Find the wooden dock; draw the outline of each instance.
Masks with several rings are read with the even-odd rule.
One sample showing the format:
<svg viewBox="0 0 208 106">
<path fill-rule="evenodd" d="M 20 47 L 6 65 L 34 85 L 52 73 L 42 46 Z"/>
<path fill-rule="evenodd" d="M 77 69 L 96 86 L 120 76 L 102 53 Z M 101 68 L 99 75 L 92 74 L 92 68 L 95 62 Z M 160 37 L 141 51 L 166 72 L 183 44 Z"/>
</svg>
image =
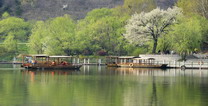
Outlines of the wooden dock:
<svg viewBox="0 0 208 106">
<path fill-rule="evenodd" d="M 187 61 L 164 61 L 166 60 L 162 61 L 156 61 L 153 63 L 158 64 L 168 64 L 168 68 L 174 68 L 189 69 L 208 69 L 208 60 L 205 60 L 201 59 L 203 60 Z M 76 60 L 73 60 L 73 63 L 76 63 L 86 65 L 97 65 L 104 66 L 106 65 L 105 60 L 106 59 L 81 59 L 77 58 Z M 20 62 L 12 62 L 0 61 L 0 64 L 23 64 Z"/>
<path fill-rule="evenodd" d="M 174 68 L 189 69 L 208 69 L 208 62 L 206 62 L 202 60 L 200 61 L 157 61 L 156 64 L 159 63 L 157 64 L 163 63 L 164 64 L 168 64 L 168 68 Z"/>
</svg>

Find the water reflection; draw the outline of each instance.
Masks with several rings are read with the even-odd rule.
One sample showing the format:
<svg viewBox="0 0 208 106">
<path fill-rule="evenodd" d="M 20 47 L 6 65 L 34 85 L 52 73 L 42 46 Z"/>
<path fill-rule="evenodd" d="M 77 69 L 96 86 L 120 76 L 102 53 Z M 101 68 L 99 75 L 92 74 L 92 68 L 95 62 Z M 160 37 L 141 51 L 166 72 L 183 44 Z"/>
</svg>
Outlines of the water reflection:
<svg viewBox="0 0 208 106">
<path fill-rule="evenodd" d="M 114 74 L 125 75 L 129 75 L 144 76 L 194 76 L 203 77 L 207 77 L 208 73 L 208 70 L 192 70 L 188 69 L 190 70 L 173 69 L 168 69 L 164 70 L 160 69 L 156 69 L 150 68 L 151 69 L 145 68 L 122 68 L 108 67 L 107 70 L 109 71 L 113 71 L 116 73 Z"/>
<path fill-rule="evenodd" d="M 207 97 L 208 99 L 208 70 L 186 70 L 170 69 L 166 70 L 154 69 L 125 68 L 110 68 L 102 66 L 84 66 L 79 70 L 22 70 L 20 71 L 16 70 L 12 70 L 0 71 L 0 105 L 6 106 L 9 105 L 35 105 L 39 106 L 40 105 L 49 106 L 54 105 L 77 106 L 207 106 L 208 104 Z"/>
<path fill-rule="evenodd" d="M 51 76 L 58 75 L 73 75 L 71 74 L 76 73 L 80 71 L 81 70 L 40 70 L 42 71 L 36 70 L 22 70 L 22 74 L 35 74 L 44 75 L 42 74 L 49 75 L 53 75 Z"/>
<path fill-rule="evenodd" d="M 26 70 L 21 70 L 23 76 L 25 76 L 30 77 L 30 81 L 34 82 L 35 81 L 35 77 L 38 76 L 46 76 L 44 77 L 40 77 L 43 79 L 53 78 L 54 76 L 58 76 L 62 75 L 61 76 L 65 75 L 65 76 L 77 74 L 81 71 L 79 70 L 28 70 L 24 69 Z"/>
</svg>

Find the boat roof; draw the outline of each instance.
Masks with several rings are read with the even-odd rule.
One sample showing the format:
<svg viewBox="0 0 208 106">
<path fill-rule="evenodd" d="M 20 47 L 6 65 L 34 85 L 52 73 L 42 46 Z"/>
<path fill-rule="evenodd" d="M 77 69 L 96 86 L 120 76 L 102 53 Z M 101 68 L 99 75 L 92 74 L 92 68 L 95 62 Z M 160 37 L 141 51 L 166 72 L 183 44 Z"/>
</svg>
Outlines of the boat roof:
<svg viewBox="0 0 208 106">
<path fill-rule="evenodd" d="M 51 58 L 71 58 L 73 56 L 48 56 Z"/>
<path fill-rule="evenodd" d="M 119 58 L 119 56 L 106 56 L 106 58 Z"/>
<path fill-rule="evenodd" d="M 136 60 L 155 60 L 155 58 L 133 58 Z"/>
<path fill-rule="evenodd" d="M 120 56 L 119 59 L 130 59 L 137 58 L 137 56 Z"/>
<path fill-rule="evenodd" d="M 36 54 L 34 55 L 30 55 L 33 57 L 50 57 L 46 54 Z"/>
<path fill-rule="evenodd" d="M 44 57 L 57 58 L 71 58 L 73 56 L 50 56 L 46 54 L 38 54 L 28 55 L 30 54 L 26 55 L 25 54 L 21 56 L 34 57 L 40 57 L 38 58 Z"/>
</svg>

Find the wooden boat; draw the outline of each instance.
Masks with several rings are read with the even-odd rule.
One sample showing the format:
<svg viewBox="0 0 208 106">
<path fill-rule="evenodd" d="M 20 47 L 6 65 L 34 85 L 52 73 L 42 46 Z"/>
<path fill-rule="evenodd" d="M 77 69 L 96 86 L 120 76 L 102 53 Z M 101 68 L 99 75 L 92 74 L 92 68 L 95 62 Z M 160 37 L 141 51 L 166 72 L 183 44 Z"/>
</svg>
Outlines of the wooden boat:
<svg viewBox="0 0 208 106">
<path fill-rule="evenodd" d="M 140 57 L 132 56 L 122 56 L 118 57 L 114 56 L 115 57 L 107 57 L 112 60 L 106 65 L 109 67 L 119 67 L 134 68 L 167 68 L 167 64 L 162 64 L 155 62 L 154 58 L 144 59 L 138 58 Z M 112 62 L 113 60 L 113 64 Z"/>
<path fill-rule="evenodd" d="M 70 56 L 56 56 L 40 55 L 23 55 L 23 59 L 22 63 L 23 63 L 21 66 L 28 69 L 78 69 L 83 65 L 81 64 L 76 64 L 72 63 L 72 58 L 74 57 Z M 70 63 L 69 61 L 70 59 Z"/>
<path fill-rule="evenodd" d="M 119 63 L 118 66 L 122 67 L 135 68 L 167 68 L 167 64 L 157 64 L 143 63 Z"/>
<path fill-rule="evenodd" d="M 167 68 L 167 65 L 169 64 L 162 64 L 154 61 L 156 60 L 153 58 L 144 59 L 137 57 L 120 57 L 118 58 L 122 61 L 119 63 L 118 62 L 118 66 L 122 67 L 135 68 Z"/>
</svg>

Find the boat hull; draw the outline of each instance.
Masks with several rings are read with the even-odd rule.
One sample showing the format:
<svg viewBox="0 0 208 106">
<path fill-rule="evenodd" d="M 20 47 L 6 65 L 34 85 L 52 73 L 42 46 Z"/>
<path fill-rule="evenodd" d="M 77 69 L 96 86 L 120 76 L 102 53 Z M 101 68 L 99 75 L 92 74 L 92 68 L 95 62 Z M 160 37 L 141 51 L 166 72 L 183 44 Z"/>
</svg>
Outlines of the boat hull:
<svg viewBox="0 0 208 106">
<path fill-rule="evenodd" d="M 134 63 L 124 63 L 126 64 L 122 63 L 124 64 L 118 64 L 119 67 L 134 68 L 167 68 L 167 64 L 148 64 Z"/>
<path fill-rule="evenodd" d="M 24 64 L 21 66 L 27 69 L 79 69 L 83 66 L 81 64 L 77 64 L 67 65 L 58 65 L 54 66 L 48 65 L 36 65 L 28 64 Z"/>
<path fill-rule="evenodd" d="M 116 64 L 105 64 L 109 67 L 120 67 Z"/>
</svg>

